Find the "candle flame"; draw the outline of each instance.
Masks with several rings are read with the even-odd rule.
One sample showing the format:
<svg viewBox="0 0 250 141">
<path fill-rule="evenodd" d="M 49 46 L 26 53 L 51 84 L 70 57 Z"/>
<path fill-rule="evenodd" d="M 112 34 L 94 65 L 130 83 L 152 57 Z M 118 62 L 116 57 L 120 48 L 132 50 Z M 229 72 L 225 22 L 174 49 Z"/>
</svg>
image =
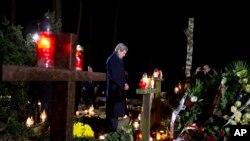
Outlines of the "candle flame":
<svg viewBox="0 0 250 141">
<path fill-rule="evenodd" d="M 43 111 L 40 115 L 40 120 L 41 118 L 42 123 L 44 123 L 47 117 L 47 115 L 44 109 Z"/>
<path fill-rule="evenodd" d="M 30 117 L 28 117 L 26 121 L 26 126 L 28 127 L 32 127 L 30 126 L 34 125 L 34 120 L 32 116 Z"/>
</svg>

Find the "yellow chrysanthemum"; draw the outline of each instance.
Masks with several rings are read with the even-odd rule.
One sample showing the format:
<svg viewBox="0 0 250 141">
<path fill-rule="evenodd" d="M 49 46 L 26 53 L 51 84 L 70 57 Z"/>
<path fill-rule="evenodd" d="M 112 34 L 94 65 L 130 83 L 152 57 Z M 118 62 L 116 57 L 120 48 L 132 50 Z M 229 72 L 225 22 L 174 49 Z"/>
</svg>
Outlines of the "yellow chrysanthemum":
<svg viewBox="0 0 250 141">
<path fill-rule="evenodd" d="M 73 136 L 76 137 L 83 137 L 83 123 L 79 122 L 78 122 L 74 124 L 73 129 Z"/>
<path fill-rule="evenodd" d="M 94 137 L 94 132 L 91 127 L 87 124 L 84 124 L 80 122 L 78 122 L 74 124 L 73 129 L 73 136 L 76 137 Z"/>
</svg>

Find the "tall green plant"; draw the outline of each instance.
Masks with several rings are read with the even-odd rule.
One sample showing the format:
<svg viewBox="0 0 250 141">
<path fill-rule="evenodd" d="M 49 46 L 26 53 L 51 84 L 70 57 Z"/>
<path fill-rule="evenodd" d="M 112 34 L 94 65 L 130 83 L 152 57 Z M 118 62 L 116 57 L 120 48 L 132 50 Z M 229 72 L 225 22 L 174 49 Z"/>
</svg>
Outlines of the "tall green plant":
<svg viewBox="0 0 250 141">
<path fill-rule="evenodd" d="M 32 113 L 33 106 L 29 103 L 29 99 L 27 93 L 29 84 L 26 82 L 0 82 L 0 122 L 7 125 L 6 132 L 13 135 L 24 135 L 25 133 L 18 131 L 25 131 L 22 126 L 18 126 L 24 123 L 25 119 Z M 31 34 L 28 34 L 25 39 L 22 31 L 23 27 L 19 25 L 13 25 L 5 17 L 1 23 L 0 34 L 0 59 L 2 64 L 14 65 L 33 66 L 35 62 L 35 45 L 32 39 Z M 9 121 L 17 121 L 15 122 L 11 122 L 11 125 Z"/>
</svg>

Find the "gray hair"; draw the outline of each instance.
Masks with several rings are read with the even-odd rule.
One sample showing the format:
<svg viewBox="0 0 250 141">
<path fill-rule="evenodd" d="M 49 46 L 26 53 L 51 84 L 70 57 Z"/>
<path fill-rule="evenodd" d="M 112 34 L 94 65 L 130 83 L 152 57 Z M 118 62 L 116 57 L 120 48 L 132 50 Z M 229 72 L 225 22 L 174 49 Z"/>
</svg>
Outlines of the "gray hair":
<svg viewBox="0 0 250 141">
<path fill-rule="evenodd" d="M 124 44 L 122 43 L 118 43 L 116 47 L 115 48 L 115 52 L 119 51 L 117 50 L 122 51 L 128 51 L 128 47 Z"/>
</svg>

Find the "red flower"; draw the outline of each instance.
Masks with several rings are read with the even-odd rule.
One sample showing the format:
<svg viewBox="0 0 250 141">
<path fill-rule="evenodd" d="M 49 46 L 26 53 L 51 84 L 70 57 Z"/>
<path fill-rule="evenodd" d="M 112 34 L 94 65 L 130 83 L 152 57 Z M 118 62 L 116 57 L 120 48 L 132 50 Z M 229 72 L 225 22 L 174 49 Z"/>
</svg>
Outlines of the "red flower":
<svg viewBox="0 0 250 141">
<path fill-rule="evenodd" d="M 187 138 L 187 134 L 185 133 L 183 134 L 181 134 L 181 138 L 186 139 Z"/>
<path fill-rule="evenodd" d="M 219 134 L 220 137 L 224 137 L 224 132 L 222 131 L 220 131 Z"/>
</svg>

